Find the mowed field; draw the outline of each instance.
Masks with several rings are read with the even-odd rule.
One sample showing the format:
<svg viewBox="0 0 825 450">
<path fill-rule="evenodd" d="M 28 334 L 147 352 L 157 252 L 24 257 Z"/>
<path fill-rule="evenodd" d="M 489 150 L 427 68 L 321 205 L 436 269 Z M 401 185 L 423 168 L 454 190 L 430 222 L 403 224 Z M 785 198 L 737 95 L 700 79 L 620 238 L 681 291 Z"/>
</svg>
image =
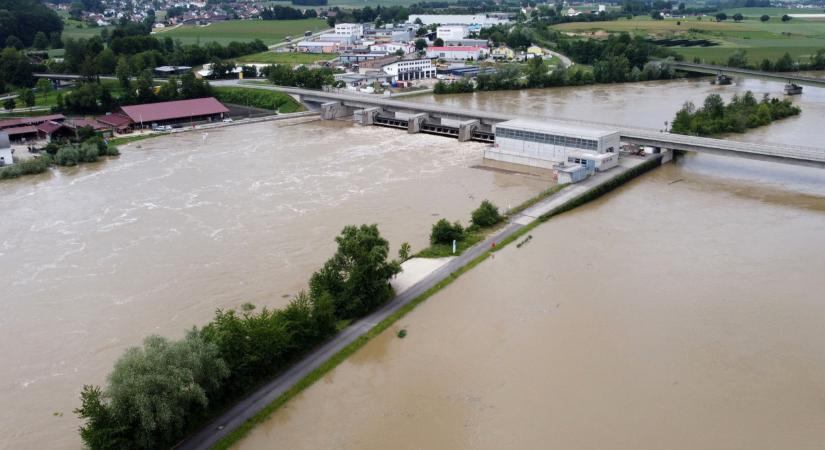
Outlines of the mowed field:
<svg viewBox="0 0 825 450">
<path fill-rule="evenodd" d="M 696 18 L 653 20 L 648 17 L 637 17 L 630 20 L 625 19 L 609 22 L 570 23 L 553 26 L 560 31 L 579 33 L 587 33 L 599 31 L 616 32 L 628 32 L 633 34 L 657 38 L 707 39 L 719 45 L 711 47 L 670 47 L 675 51 L 685 56 L 688 61 L 698 58 L 707 63 L 723 63 L 734 52 L 740 49 L 746 50 L 750 61 L 760 61 L 765 58 L 776 59 L 788 52 L 795 58 L 806 59 L 820 49 L 825 49 L 825 21 L 817 20 L 805 20 L 797 18 L 783 23 L 777 17 L 763 23 L 757 19 L 744 21 L 737 23 L 731 20 L 719 22 L 710 17 L 704 17 L 701 21 Z"/>
<path fill-rule="evenodd" d="M 180 41 L 185 44 L 204 43 L 212 41 L 225 45 L 233 41 L 250 41 L 256 39 L 262 40 L 265 44 L 270 45 L 280 42 L 287 36 L 297 37 L 302 36 L 305 31 L 317 31 L 329 28 L 325 20 L 315 19 L 303 19 L 301 20 L 234 20 L 222 22 L 216 22 L 205 26 L 187 25 L 178 27 L 155 33 L 154 36 L 159 37 L 169 36 Z"/>
</svg>

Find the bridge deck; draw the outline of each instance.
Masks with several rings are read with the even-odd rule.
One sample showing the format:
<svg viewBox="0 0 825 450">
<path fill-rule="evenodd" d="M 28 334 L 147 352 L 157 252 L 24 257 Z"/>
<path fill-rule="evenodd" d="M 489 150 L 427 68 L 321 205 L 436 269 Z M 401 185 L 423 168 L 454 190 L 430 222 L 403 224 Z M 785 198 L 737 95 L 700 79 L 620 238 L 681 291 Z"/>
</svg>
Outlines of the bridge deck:
<svg viewBox="0 0 825 450">
<path fill-rule="evenodd" d="M 786 72 L 766 72 L 754 70 L 713 65 L 682 62 L 671 62 L 672 67 L 678 70 L 701 73 L 714 74 L 722 73 L 728 75 L 737 75 L 752 78 L 756 78 L 774 81 L 785 82 L 789 81 L 799 85 L 806 85 L 816 87 L 825 87 L 825 79 Z"/>
</svg>

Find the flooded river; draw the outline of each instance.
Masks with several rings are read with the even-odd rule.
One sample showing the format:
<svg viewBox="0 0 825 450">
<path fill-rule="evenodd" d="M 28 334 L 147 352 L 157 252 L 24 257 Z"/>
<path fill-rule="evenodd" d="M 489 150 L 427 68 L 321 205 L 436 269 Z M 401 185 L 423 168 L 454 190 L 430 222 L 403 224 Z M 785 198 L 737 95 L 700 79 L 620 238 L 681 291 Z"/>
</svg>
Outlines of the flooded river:
<svg viewBox="0 0 825 450">
<path fill-rule="evenodd" d="M 411 327 L 408 340 L 380 337 L 256 431 L 243 448 L 298 447 L 538 447 L 552 437 L 561 447 L 596 448 L 603 437 L 616 436 L 619 447 L 638 448 L 635 444 L 685 442 L 696 448 L 713 441 L 735 449 L 737 431 L 752 426 L 757 445 L 776 443 L 756 436 L 795 437 L 788 447 L 804 448 L 823 419 L 822 334 L 811 326 L 822 306 L 812 298 L 821 289 L 823 206 L 820 172 L 767 170 L 762 166 L 703 156 L 656 172 L 605 200 L 538 229 L 533 242 L 520 250 L 507 249 L 401 322 Z M 184 329 L 208 321 L 215 309 L 247 303 L 280 306 L 334 250 L 334 237 L 346 223 L 377 222 L 394 249 L 405 240 L 418 250 L 426 244 L 430 224 L 440 217 L 465 220 L 482 198 L 513 205 L 547 187 L 547 178 L 481 169 L 483 145 L 380 128 L 359 128 L 339 121 L 235 126 L 210 132 L 205 142 L 193 132 L 132 144 L 116 160 L 0 183 L 0 272 L 6 277 L 0 300 L 0 399 L 0 448 L 78 448 L 77 396 L 84 383 L 100 383 L 122 351 L 152 332 L 179 337 Z M 705 79 L 409 99 L 530 115 L 543 115 L 660 128 L 687 99 L 699 104 L 709 92 L 780 92 L 781 84 L 752 81 L 729 87 L 710 86 Z M 824 146 L 825 89 L 808 88 L 796 99 L 804 113 L 736 138 Z"/>
<path fill-rule="evenodd" d="M 205 143 L 200 134 L 188 133 L 130 144 L 116 160 L 0 183 L 0 272 L 5 276 L 0 301 L 0 399 L 0 449 L 79 448 L 74 410 L 83 383 L 102 383 L 113 362 L 126 347 L 136 345 L 149 333 L 180 337 L 184 329 L 207 322 L 217 308 L 237 307 L 245 302 L 276 306 L 304 287 L 307 279 L 335 250 L 334 238 L 345 225 L 376 221 L 394 249 L 407 240 L 415 250 L 426 245 L 430 224 L 442 216 L 467 221 L 470 212 L 485 197 L 503 206 L 520 203 L 549 185 L 545 178 L 471 168 L 482 162 L 483 145 L 423 135 L 412 138 L 405 133 L 376 127 L 360 128 L 347 123 L 313 121 L 306 123 L 269 122 L 210 131 Z"/>
<path fill-rule="evenodd" d="M 574 449 L 821 449 L 825 438 L 825 296 L 825 236 L 825 174 L 817 169 L 782 168 L 746 161 L 729 166 L 722 158 L 689 158 L 649 173 L 601 199 L 552 220 L 532 231 L 533 239 L 520 248 L 510 245 L 434 296 L 253 430 L 236 449 L 373 449 L 396 448 L 492 449 L 547 448 Z M 409 332 L 403 340 L 394 335 L 402 327 Z"/>
</svg>

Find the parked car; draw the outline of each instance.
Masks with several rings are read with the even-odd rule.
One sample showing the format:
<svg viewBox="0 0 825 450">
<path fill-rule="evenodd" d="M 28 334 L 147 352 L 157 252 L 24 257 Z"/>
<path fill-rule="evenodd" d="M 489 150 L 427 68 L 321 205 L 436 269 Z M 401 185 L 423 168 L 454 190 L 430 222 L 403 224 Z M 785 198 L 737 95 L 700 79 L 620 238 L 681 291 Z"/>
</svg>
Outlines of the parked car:
<svg viewBox="0 0 825 450">
<path fill-rule="evenodd" d="M 222 122 L 226 123 L 230 123 L 233 122 L 233 119 L 228 117 L 222 120 Z"/>
</svg>

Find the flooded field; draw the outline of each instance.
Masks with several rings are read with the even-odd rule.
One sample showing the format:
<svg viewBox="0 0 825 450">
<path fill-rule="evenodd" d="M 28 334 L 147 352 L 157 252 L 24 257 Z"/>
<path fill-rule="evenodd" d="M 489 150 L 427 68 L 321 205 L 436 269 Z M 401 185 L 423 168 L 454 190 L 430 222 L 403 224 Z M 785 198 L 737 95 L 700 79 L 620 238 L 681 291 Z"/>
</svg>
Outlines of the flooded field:
<svg viewBox="0 0 825 450">
<path fill-rule="evenodd" d="M 488 449 L 517 448 L 613 449 L 820 449 L 825 441 L 825 310 L 825 236 L 825 173 L 722 158 L 688 158 L 643 176 L 604 198 L 556 218 L 532 231 L 533 239 L 521 248 L 507 247 L 434 296 L 257 427 L 237 449 L 365 449 L 410 448 Z M 409 331 L 405 339 L 395 337 L 401 327 Z"/>
<path fill-rule="evenodd" d="M 273 306 L 285 304 L 288 296 L 304 288 L 309 277 L 335 250 L 334 238 L 345 225 L 376 222 L 395 250 L 405 240 L 416 250 L 426 245 L 431 223 L 441 216 L 467 221 L 470 211 L 486 197 L 503 207 L 521 202 L 548 186 L 546 178 L 472 168 L 482 163 L 483 145 L 423 135 L 412 138 L 405 133 L 383 128 L 357 128 L 345 122 L 274 122 L 210 130 L 205 142 L 200 134 L 188 133 L 135 143 L 123 148 L 120 159 L 0 183 L 0 269 L 5 281 L 0 298 L 0 403 L 0 449 L 79 448 L 74 413 L 83 383 L 103 383 L 112 363 L 126 347 L 138 345 L 146 334 L 180 336 L 186 328 L 207 322 L 217 308 L 237 307 L 245 302 Z"/>
</svg>

